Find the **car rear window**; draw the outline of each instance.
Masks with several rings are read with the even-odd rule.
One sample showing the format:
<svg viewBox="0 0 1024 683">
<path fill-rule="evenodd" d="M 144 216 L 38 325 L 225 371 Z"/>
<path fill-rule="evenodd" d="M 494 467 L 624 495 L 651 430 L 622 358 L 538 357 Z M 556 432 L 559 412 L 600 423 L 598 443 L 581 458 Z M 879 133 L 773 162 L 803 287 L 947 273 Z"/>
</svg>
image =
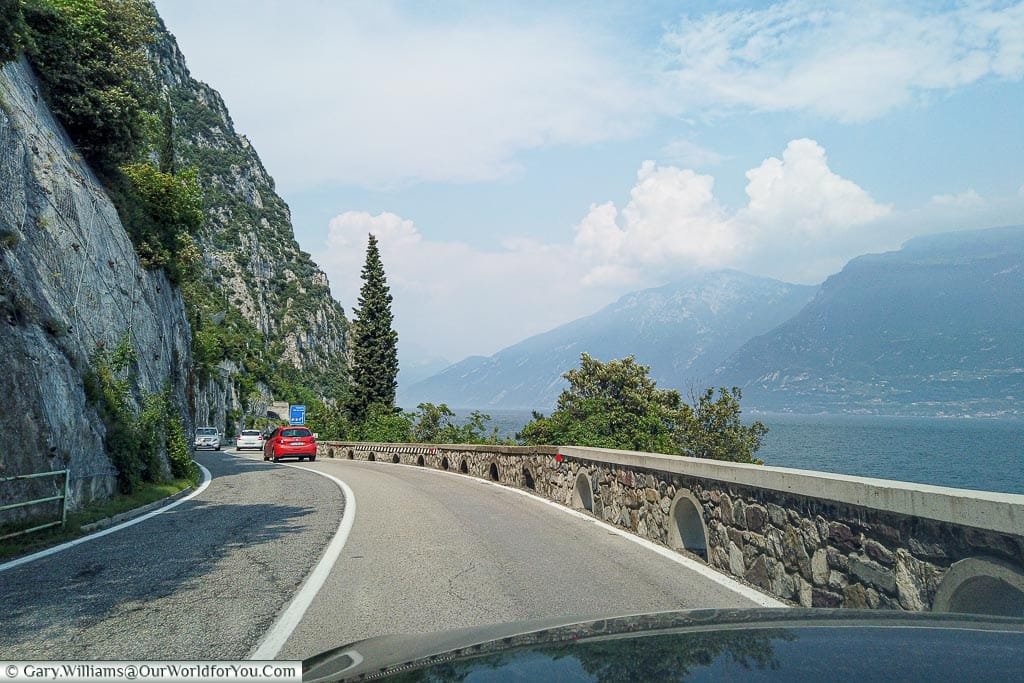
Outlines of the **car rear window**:
<svg viewBox="0 0 1024 683">
<path fill-rule="evenodd" d="M 291 428 L 282 430 L 282 436 L 287 437 L 308 437 L 312 435 L 309 429 L 301 428 Z"/>
<path fill-rule="evenodd" d="M 260 435 L 260 431 L 250 430 L 243 430 L 241 433 L 242 436 L 258 436 Z"/>
</svg>

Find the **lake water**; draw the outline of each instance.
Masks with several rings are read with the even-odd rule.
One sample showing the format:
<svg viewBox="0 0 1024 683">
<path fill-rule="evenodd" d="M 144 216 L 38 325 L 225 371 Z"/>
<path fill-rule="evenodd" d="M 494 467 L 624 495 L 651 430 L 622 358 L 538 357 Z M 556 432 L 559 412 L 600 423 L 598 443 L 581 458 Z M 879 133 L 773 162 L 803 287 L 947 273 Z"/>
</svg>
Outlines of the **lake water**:
<svg viewBox="0 0 1024 683">
<path fill-rule="evenodd" d="M 758 455 L 768 465 L 915 482 L 962 488 L 1024 494 L 1024 420 L 909 418 L 866 416 L 760 414 L 752 417 L 763 421 L 770 430 Z M 529 411 L 495 411 L 487 411 L 503 437 L 512 437 L 531 417 Z M 461 415 L 469 411 L 455 411 Z"/>
</svg>

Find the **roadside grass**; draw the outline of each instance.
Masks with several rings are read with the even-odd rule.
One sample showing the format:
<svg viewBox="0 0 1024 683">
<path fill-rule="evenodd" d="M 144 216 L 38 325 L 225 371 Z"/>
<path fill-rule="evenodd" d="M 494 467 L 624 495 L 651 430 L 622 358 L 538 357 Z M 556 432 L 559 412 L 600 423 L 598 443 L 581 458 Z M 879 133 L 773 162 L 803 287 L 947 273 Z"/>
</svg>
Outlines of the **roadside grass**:
<svg viewBox="0 0 1024 683">
<path fill-rule="evenodd" d="M 81 528 L 90 524 L 162 499 L 179 492 L 193 484 L 187 479 L 178 479 L 163 483 L 146 483 L 132 494 L 116 496 L 112 499 L 94 502 L 75 512 L 69 513 L 65 527 L 54 527 L 25 535 L 0 541 L 0 560 L 10 559 L 41 550 L 87 535 Z M 35 520 L 24 524 L 0 526 L 0 535 L 37 525 L 46 521 Z"/>
</svg>

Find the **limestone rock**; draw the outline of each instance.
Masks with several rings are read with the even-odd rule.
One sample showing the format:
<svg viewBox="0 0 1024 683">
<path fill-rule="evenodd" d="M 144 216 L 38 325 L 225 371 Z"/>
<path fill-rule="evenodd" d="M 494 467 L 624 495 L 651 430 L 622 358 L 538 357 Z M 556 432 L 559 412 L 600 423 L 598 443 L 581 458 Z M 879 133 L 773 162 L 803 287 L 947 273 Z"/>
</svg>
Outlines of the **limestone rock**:
<svg viewBox="0 0 1024 683">
<path fill-rule="evenodd" d="M 895 552 L 895 578 L 897 595 L 900 606 L 904 609 L 914 611 L 926 611 L 930 608 L 941 577 L 941 572 L 933 565 L 921 561 L 915 558 L 908 552 L 901 548 Z"/>
<path fill-rule="evenodd" d="M 817 549 L 811 557 L 811 568 L 812 582 L 818 586 L 825 586 L 828 582 L 829 574 L 829 570 L 827 558 L 827 552 L 823 549 Z"/>
<path fill-rule="evenodd" d="M 759 505 L 753 504 L 745 507 L 745 518 L 746 526 L 749 530 L 757 532 L 763 529 L 768 518 L 766 509 Z"/>
<path fill-rule="evenodd" d="M 729 571 L 736 576 L 743 576 L 745 572 L 743 553 L 741 549 L 734 543 L 730 542 L 728 547 Z"/>
<path fill-rule="evenodd" d="M 851 577 L 858 579 L 867 585 L 872 586 L 881 591 L 892 594 L 896 592 L 896 578 L 893 571 L 863 556 L 854 555 L 849 558 L 849 570 Z"/>
<path fill-rule="evenodd" d="M 780 594 L 773 587 L 766 558 L 762 555 L 757 557 L 751 564 L 744 577 L 750 583 L 763 589 L 776 594 Z"/>
</svg>

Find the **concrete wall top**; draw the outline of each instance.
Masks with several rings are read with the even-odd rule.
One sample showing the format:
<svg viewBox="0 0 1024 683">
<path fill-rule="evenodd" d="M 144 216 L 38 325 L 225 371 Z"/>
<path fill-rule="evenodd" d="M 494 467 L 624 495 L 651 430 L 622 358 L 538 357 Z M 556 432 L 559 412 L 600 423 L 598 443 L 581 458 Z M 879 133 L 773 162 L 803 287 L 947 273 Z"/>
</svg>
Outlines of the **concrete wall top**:
<svg viewBox="0 0 1024 683">
<path fill-rule="evenodd" d="M 597 448 L 569 446 L 507 446 L 468 444 L 413 444 L 350 442 L 329 442 L 334 446 L 378 450 L 382 452 L 413 449 L 417 452 L 480 452 L 511 455 L 563 455 L 581 460 L 670 473 L 785 493 L 1017 535 L 1024 535 L 1024 495 L 951 488 L 892 480 L 870 478 L 806 470 L 728 462 L 689 457 Z"/>
<path fill-rule="evenodd" d="M 666 472 L 809 497 L 1017 535 L 1024 534 L 1024 495 L 969 490 L 890 480 L 861 477 L 805 470 L 719 461 L 688 457 L 606 449 L 562 446 L 558 452 L 577 459 Z"/>
<path fill-rule="evenodd" d="M 432 449 L 438 452 L 483 452 L 513 455 L 556 455 L 559 451 L 558 446 L 516 446 L 477 444 L 460 444 L 388 443 L 331 441 L 325 443 L 335 447 L 345 448 L 347 447 L 374 450 L 385 452 L 410 450 L 415 451 L 427 451 Z"/>
</svg>

